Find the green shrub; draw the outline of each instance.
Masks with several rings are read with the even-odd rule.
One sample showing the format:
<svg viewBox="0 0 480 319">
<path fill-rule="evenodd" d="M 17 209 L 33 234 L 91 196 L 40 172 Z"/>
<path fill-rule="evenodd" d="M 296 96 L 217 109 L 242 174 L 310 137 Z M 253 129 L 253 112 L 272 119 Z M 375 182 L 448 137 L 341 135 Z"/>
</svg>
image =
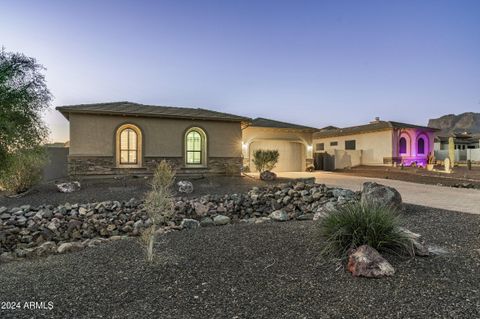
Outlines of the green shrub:
<svg viewBox="0 0 480 319">
<path fill-rule="evenodd" d="M 326 238 L 326 242 L 322 252 L 323 254 L 340 257 L 346 257 L 349 249 L 358 247 L 365 244 L 370 246 L 381 252 L 386 252 L 405 255 L 414 255 L 413 245 L 410 240 L 400 229 L 401 223 L 398 215 L 396 211 L 389 207 L 368 204 L 355 203 L 343 206 L 332 212 L 321 221 L 320 226 L 320 234 Z"/>
<path fill-rule="evenodd" d="M 0 187 L 12 193 L 21 193 L 26 191 L 36 184 L 41 181 L 43 168 L 47 162 L 47 155 L 45 149 L 42 147 L 37 147 L 32 149 L 23 149 L 11 154 L 7 155 L 4 167 L 2 171 L 0 171 Z"/>
<path fill-rule="evenodd" d="M 253 158 L 253 163 L 256 167 L 257 171 L 261 173 L 265 171 L 269 171 L 273 169 L 278 162 L 279 158 L 279 154 L 278 150 L 263 150 L 259 149 L 259 150 L 254 151 Z"/>
</svg>

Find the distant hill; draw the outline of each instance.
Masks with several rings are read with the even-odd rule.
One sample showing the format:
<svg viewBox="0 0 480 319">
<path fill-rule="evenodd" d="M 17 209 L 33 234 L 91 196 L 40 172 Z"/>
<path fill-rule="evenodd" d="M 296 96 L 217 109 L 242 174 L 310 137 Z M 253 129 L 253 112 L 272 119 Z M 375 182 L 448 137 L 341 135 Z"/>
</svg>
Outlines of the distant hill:
<svg viewBox="0 0 480 319">
<path fill-rule="evenodd" d="M 439 118 L 435 119 L 430 119 L 428 123 L 429 127 L 437 128 L 443 130 L 439 133 L 443 134 L 464 132 L 475 133 L 480 133 L 480 113 L 468 112 L 457 115 L 453 114 L 445 115 Z"/>
</svg>

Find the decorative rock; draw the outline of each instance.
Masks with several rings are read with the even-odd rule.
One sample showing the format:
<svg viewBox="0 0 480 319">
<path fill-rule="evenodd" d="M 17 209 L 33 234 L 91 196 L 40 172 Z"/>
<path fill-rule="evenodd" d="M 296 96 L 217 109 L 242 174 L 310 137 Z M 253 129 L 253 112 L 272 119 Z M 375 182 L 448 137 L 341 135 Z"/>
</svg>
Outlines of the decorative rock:
<svg viewBox="0 0 480 319">
<path fill-rule="evenodd" d="M 261 218 L 256 218 L 254 222 L 256 224 L 258 224 L 271 221 L 271 218 L 267 217 L 259 217 Z"/>
<path fill-rule="evenodd" d="M 0 215 L 0 219 L 4 220 L 5 219 L 10 219 L 11 215 L 7 213 L 3 213 Z"/>
<path fill-rule="evenodd" d="M 35 251 L 37 256 L 43 256 L 48 255 L 52 253 L 55 253 L 57 249 L 57 247 L 55 243 L 51 241 L 47 241 L 40 245 Z"/>
<path fill-rule="evenodd" d="M 412 232 L 406 228 L 400 227 L 400 231 L 408 238 L 409 238 L 412 243 L 414 250 L 415 255 L 420 256 L 428 256 L 430 255 L 429 250 L 428 248 L 424 246 L 421 242 L 421 235 L 416 233 Z"/>
<path fill-rule="evenodd" d="M 347 269 L 351 272 L 353 276 L 358 277 L 379 278 L 393 275 L 395 271 L 388 261 L 383 258 L 375 249 L 367 245 L 362 245 L 350 253 L 348 263 Z"/>
<path fill-rule="evenodd" d="M 199 216 L 205 216 L 208 212 L 208 208 L 207 206 L 200 203 L 195 203 L 194 205 L 195 213 Z"/>
<path fill-rule="evenodd" d="M 288 214 L 283 210 L 275 210 L 277 211 L 273 211 L 269 216 L 269 218 L 275 221 L 288 221 Z"/>
<path fill-rule="evenodd" d="M 322 219 L 326 217 L 330 214 L 330 210 L 329 210 L 324 207 L 320 207 L 315 213 L 313 217 L 313 221 L 317 221 Z"/>
<path fill-rule="evenodd" d="M 11 208 L 0 208 L 0 253 L 7 252 L 25 257 L 43 253 L 42 249 L 36 251 L 43 242 L 63 243 L 67 241 L 83 241 L 101 237 L 110 238 L 114 236 L 139 236 L 142 230 L 150 225 L 151 221 L 148 217 L 143 201 L 132 199 L 126 202 L 110 201 L 80 204 L 74 203 L 55 206 L 50 205 L 32 206 L 27 205 Z M 217 195 L 207 195 L 195 198 L 178 197 L 174 200 L 175 214 L 168 225 L 158 229 L 159 234 L 181 229 L 179 225 L 183 219 L 192 218 L 200 220 L 183 221 L 182 228 L 195 228 L 199 225 L 204 226 L 230 223 L 234 220 L 249 223 L 261 223 L 273 220 L 299 220 L 310 219 L 320 211 L 336 209 L 340 202 L 349 202 L 356 199 L 360 194 L 356 194 L 350 199 L 351 192 L 337 189 L 334 197 L 334 189 L 318 184 L 298 180 L 298 181 L 252 188 L 248 193 Z M 89 246 L 88 241 L 83 246 Z"/>
<path fill-rule="evenodd" d="M 200 222 L 200 226 L 205 227 L 213 226 L 214 224 L 214 222 L 212 218 L 208 217 L 204 217 Z"/>
<path fill-rule="evenodd" d="M 57 253 L 63 254 L 62 253 L 77 251 L 80 250 L 84 248 L 83 244 L 79 242 L 67 242 L 69 243 L 64 243 L 57 247 Z"/>
<path fill-rule="evenodd" d="M 365 204 L 382 205 L 388 206 L 393 208 L 397 210 L 402 210 L 402 198 L 400 194 L 396 189 L 373 182 L 364 182 L 361 197 L 361 202 Z"/>
<path fill-rule="evenodd" d="M 82 216 L 86 215 L 88 211 L 87 210 L 85 207 L 80 207 L 78 211 L 81 216 Z"/>
<path fill-rule="evenodd" d="M 133 226 L 135 228 L 133 229 L 137 229 L 140 228 L 144 226 L 143 221 L 144 220 L 139 220 L 135 222 Z"/>
<path fill-rule="evenodd" d="M 313 214 L 309 213 L 305 214 L 303 214 L 297 217 L 296 219 L 299 220 L 313 220 L 314 216 Z"/>
<path fill-rule="evenodd" d="M 71 193 L 80 190 L 80 184 L 78 181 L 74 181 L 72 182 L 68 182 L 64 183 L 56 184 L 58 190 L 63 193 Z"/>
<path fill-rule="evenodd" d="M 194 188 L 192 183 L 188 181 L 179 181 L 177 184 L 179 188 L 180 189 L 178 189 L 180 193 L 185 193 L 189 194 L 193 192 Z"/>
<path fill-rule="evenodd" d="M 431 245 L 433 246 L 428 246 L 428 253 L 432 255 L 444 255 L 449 254 L 449 251 L 446 249 L 442 247 Z"/>
<path fill-rule="evenodd" d="M 230 217 L 223 215 L 218 215 L 213 218 L 213 220 L 214 224 L 218 226 L 219 225 L 224 225 L 229 224 L 231 220 Z"/>
<path fill-rule="evenodd" d="M 200 224 L 197 220 L 193 219 L 183 219 L 181 222 L 180 227 L 184 228 L 185 229 L 194 229 L 199 227 L 200 225 Z"/>
<path fill-rule="evenodd" d="M 260 179 L 266 181 L 272 181 L 276 179 L 277 177 L 277 175 L 273 172 L 269 171 L 265 171 L 261 173 L 260 174 Z"/>
</svg>

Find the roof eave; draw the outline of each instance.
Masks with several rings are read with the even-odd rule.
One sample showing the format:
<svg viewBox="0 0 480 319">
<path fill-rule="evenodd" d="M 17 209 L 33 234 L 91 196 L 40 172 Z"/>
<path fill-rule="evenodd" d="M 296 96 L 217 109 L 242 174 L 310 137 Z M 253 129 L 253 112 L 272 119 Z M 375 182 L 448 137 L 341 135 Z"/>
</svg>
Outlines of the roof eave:
<svg viewBox="0 0 480 319">
<path fill-rule="evenodd" d="M 231 118 L 226 118 L 204 117 L 187 116 L 169 115 L 156 114 L 144 113 L 135 113 L 113 112 L 102 111 L 90 110 L 79 110 L 71 109 L 64 107 L 56 107 L 56 109 L 64 115 L 68 120 L 69 118 L 68 113 L 86 114 L 107 115 L 122 116 L 145 117 L 165 118 L 176 119 L 206 120 L 214 121 L 239 122 L 251 122 L 251 118 L 242 117 L 237 118 L 239 119 Z"/>
</svg>

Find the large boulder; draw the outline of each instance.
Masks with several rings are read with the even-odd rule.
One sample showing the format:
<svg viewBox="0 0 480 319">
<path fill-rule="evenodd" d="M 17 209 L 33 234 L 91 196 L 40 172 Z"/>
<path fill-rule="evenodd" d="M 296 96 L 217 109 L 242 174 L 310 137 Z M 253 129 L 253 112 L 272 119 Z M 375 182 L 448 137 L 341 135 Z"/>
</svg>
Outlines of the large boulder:
<svg viewBox="0 0 480 319">
<path fill-rule="evenodd" d="M 402 198 L 399 192 L 394 188 L 373 182 L 364 182 L 361 197 L 361 202 L 364 204 L 382 205 L 386 206 L 391 207 L 397 210 L 402 210 Z"/>
<path fill-rule="evenodd" d="M 260 179 L 266 181 L 271 181 L 276 179 L 277 177 L 277 175 L 273 172 L 269 171 L 265 171 L 260 173 Z"/>
<path fill-rule="evenodd" d="M 379 254 L 377 250 L 367 245 L 363 245 L 352 251 L 350 251 L 347 269 L 351 272 L 353 276 L 358 277 L 379 278 L 393 275 L 395 271 L 393 267 Z"/>
</svg>

